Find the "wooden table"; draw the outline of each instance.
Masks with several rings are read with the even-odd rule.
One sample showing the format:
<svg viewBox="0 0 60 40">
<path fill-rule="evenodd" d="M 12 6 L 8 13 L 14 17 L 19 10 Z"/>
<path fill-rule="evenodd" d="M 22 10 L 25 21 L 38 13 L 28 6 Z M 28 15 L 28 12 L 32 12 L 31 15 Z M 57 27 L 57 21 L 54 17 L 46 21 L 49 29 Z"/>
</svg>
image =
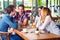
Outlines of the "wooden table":
<svg viewBox="0 0 60 40">
<path fill-rule="evenodd" d="M 34 30 L 32 29 L 28 29 L 28 32 L 28 33 L 21 32 L 17 30 L 14 30 L 17 34 L 23 38 L 25 39 L 23 40 L 60 40 L 60 36 L 58 36 L 54 34 L 50 33 L 40 34 L 36 34 L 33 32 L 29 32 L 30 31 Z"/>
</svg>

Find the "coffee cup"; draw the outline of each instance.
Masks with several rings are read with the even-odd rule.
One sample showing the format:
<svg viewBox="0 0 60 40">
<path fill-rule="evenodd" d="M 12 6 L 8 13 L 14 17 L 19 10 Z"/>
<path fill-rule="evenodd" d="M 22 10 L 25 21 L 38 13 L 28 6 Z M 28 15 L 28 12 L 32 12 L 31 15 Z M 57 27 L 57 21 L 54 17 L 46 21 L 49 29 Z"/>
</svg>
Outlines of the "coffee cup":
<svg viewBox="0 0 60 40">
<path fill-rule="evenodd" d="M 35 31 L 36 34 L 39 34 L 39 31 Z"/>
<path fill-rule="evenodd" d="M 25 28 L 24 27 L 23 32 L 27 32 L 27 29 Z"/>
</svg>

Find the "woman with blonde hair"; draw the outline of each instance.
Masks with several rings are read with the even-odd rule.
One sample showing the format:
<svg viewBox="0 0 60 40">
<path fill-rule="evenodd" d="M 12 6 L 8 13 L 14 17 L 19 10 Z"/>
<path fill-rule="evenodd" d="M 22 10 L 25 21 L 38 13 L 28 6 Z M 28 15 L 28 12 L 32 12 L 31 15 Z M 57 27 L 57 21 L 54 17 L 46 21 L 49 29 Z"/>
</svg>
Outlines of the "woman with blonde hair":
<svg viewBox="0 0 60 40">
<path fill-rule="evenodd" d="M 41 14 L 41 18 L 40 22 L 41 20 L 39 29 L 41 32 L 45 32 L 45 30 L 48 32 L 58 35 L 59 35 L 59 29 L 54 22 L 53 18 L 52 18 L 50 9 L 45 7 L 43 9 L 42 7 Z"/>
</svg>

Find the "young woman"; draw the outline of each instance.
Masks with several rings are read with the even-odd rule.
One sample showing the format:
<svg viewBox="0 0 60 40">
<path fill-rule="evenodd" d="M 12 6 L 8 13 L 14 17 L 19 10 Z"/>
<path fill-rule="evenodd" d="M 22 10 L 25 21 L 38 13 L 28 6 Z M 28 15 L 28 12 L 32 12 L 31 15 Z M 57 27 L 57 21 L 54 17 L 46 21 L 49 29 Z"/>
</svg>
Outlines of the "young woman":
<svg viewBox="0 0 60 40">
<path fill-rule="evenodd" d="M 39 30 L 42 32 L 46 31 L 57 35 L 60 35 L 59 33 L 59 29 L 54 22 L 52 16 L 51 17 L 51 12 L 49 8 L 44 7 L 41 11 L 41 18 L 40 23 Z"/>
<path fill-rule="evenodd" d="M 24 5 L 20 4 L 18 7 L 18 11 L 15 16 L 14 19 L 16 19 L 18 22 L 20 27 L 21 26 L 26 26 L 27 24 L 28 19 L 28 15 L 24 12 Z"/>
<path fill-rule="evenodd" d="M 6 12 L 7 12 L 2 18 L 0 21 L 0 31 L 4 32 L 8 32 L 8 28 L 11 27 L 13 29 L 17 29 L 18 27 L 18 22 L 13 19 L 13 15 L 14 16 L 16 12 L 15 11 L 15 6 L 14 5 L 10 5 L 6 8 Z M 22 40 L 22 38 L 15 34 L 16 35 L 12 35 L 11 33 L 10 38 L 10 40 Z M 5 36 L 2 36 L 2 40 L 4 40 Z M 12 30 L 9 32 L 12 33 L 14 31 Z M 6 40 L 7 40 L 7 39 L 6 38 Z"/>
<path fill-rule="evenodd" d="M 40 24 L 39 21 L 40 23 L 41 17 L 41 11 L 43 7 L 44 6 L 40 6 L 38 9 L 38 16 L 36 16 L 35 20 L 35 24 L 37 24 L 36 26 L 37 28 Z"/>
</svg>

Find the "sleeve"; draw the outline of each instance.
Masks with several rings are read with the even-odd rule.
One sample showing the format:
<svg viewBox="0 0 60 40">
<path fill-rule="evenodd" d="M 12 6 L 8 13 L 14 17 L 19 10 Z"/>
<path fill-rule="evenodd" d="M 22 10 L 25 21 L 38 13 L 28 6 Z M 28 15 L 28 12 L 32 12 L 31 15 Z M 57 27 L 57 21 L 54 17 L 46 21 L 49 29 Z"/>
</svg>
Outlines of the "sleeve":
<svg viewBox="0 0 60 40">
<path fill-rule="evenodd" d="M 28 18 L 28 14 L 24 14 L 23 18 L 26 19 L 24 18 Z"/>
<path fill-rule="evenodd" d="M 24 19 L 22 21 L 26 19 L 28 20 L 28 15 L 26 14 L 24 14 L 22 19 Z"/>
<path fill-rule="evenodd" d="M 8 17 L 4 17 L 4 19 L 5 23 L 6 23 L 11 27 L 15 29 L 17 29 L 18 25 L 18 23 L 16 22 L 12 22 Z"/>
<path fill-rule="evenodd" d="M 50 24 L 50 19 L 51 21 L 50 16 L 47 16 L 45 19 L 45 20 L 43 24 L 40 29 L 45 29 L 43 28 L 47 27 L 48 24 Z"/>
</svg>

